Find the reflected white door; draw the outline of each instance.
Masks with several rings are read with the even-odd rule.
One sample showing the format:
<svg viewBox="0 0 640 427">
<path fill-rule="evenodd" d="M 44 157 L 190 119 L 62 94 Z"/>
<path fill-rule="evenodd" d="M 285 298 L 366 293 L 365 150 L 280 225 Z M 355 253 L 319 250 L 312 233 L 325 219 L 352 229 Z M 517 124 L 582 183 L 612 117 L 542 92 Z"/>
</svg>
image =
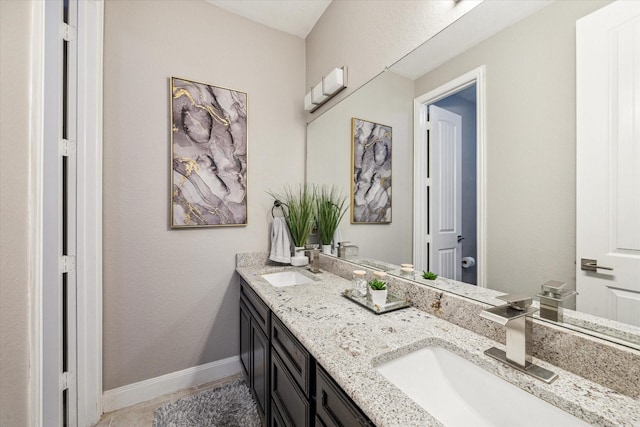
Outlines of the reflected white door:
<svg viewBox="0 0 640 427">
<path fill-rule="evenodd" d="M 462 273 L 461 258 L 462 249 L 459 240 L 462 230 L 462 193 L 461 152 L 462 148 L 461 135 L 461 116 L 435 106 L 431 104 L 429 111 L 430 134 L 429 139 L 429 163 L 431 182 L 429 190 L 429 238 L 430 242 L 429 259 L 429 269 L 436 274 L 450 279 L 461 280 Z"/>
<path fill-rule="evenodd" d="M 577 310 L 640 326 L 640 1 L 617 1 L 579 20 L 577 24 L 577 260 L 576 280 L 578 295 Z M 599 266 L 613 269 L 598 268 L 593 271 L 585 271 L 581 266 L 581 259 L 590 259 Z"/>
</svg>

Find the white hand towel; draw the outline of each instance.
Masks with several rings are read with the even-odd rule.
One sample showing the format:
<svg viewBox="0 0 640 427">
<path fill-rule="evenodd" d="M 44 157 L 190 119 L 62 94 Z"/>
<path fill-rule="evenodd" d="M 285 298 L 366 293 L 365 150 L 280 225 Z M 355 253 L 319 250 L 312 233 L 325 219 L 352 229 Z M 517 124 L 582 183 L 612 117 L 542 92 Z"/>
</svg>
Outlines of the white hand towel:
<svg viewBox="0 0 640 427">
<path fill-rule="evenodd" d="M 291 244 L 286 219 L 283 217 L 275 217 L 272 223 L 271 240 L 270 260 L 281 263 L 289 264 L 291 261 Z"/>
</svg>

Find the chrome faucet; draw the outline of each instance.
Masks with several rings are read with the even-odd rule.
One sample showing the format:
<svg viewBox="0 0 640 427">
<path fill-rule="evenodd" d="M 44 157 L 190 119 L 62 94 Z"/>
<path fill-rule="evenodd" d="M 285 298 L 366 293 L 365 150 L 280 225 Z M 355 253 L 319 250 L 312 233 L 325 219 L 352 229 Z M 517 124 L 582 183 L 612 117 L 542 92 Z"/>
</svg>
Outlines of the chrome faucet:
<svg viewBox="0 0 640 427">
<path fill-rule="evenodd" d="M 533 363 L 532 362 L 532 346 L 531 337 L 532 323 L 530 315 L 536 312 L 537 308 L 531 306 L 533 299 L 530 297 L 512 294 L 496 297 L 507 302 L 507 304 L 484 310 L 480 313 L 481 317 L 495 322 L 506 327 L 506 352 L 495 347 L 485 350 L 485 354 L 519 370 L 551 384 L 558 375 Z"/>
<path fill-rule="evenodd" d="M 571 296 L 576 295 L 576 291 L 569 290 L 565 289 L 566 283 L 555 281 L 546 281 L 541 287 L 541 292 L 535 295 L 539 298 L 540 306 L 540 317 L 546 319 L 562 323 L 563 321 L 563 308 L 564 300 Z"/>
</svg>

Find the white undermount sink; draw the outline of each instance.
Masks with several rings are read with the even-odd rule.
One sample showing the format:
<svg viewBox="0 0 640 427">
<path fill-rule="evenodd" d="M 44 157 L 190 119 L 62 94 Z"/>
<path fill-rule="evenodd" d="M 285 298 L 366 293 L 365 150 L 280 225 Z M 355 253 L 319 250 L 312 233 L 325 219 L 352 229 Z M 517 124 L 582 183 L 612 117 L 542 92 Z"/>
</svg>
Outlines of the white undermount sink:
<svg viewBox="0 0 640 427">
<path fill-rule="evenodd" d="M 380 365 L 375 369 L 446 426 L 482 427 L 487 426 L 589 426 L 585 422 L 494 375 L 460 356 L 441 347 L 426 347 Z"/>
<path fill-rule="evenodd" d="M 278 273 L 263 274 L 262 277 L 268 282 L 275 287 L 282 287 L 306 284 L 314 282 L 314 280 L 301 273 L 297 271 L 283 271 Z"/>
</svg>

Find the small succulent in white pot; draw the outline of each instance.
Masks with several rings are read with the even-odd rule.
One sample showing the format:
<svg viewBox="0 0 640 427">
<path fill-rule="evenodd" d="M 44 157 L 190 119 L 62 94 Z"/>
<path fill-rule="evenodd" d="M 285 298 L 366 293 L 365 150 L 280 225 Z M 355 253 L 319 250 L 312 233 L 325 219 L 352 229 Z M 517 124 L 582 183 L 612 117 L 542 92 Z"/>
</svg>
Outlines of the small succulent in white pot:
<svg viewBox="0 0 640 427">
<path fill-rule="evenodd" d="M 386 282 L 380 280 L 376 278 L 368 282 L 370 297 L 371 295 L 371 302 L 375 305 L 382 307 L 386 304 L 387 295 L 388 291 Z"/>
</svg>

